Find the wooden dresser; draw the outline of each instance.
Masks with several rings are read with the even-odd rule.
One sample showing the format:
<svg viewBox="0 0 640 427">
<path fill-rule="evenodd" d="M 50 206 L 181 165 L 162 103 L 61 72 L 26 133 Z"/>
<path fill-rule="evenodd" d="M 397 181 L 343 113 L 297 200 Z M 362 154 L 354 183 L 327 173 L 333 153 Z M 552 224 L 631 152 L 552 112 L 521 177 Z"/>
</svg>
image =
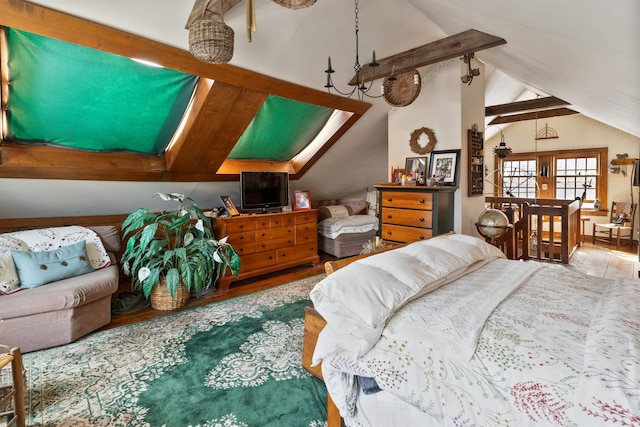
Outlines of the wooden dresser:
<svg viewBox="0 0 640 427">
<path fill-rule="evenodd" d="M 307 263 L 318 264 L 319 260 L 317 244 L 317 210 L 300 211 L 252 215 L 245 215 L 223 218 L 212 218 L 215 236 L 219 239 L 228 236 L 228 242 L 235 248 L 241 259 L 241 266 L 240 273 L 237 278 L 228 270 L 218 283 L 218 289 L 222 291 L 228 290 L 230 285 L 233 281 L 245 279 Z"/>
<path fill-rule="evenodd" d="M 389 185 L 377 185 L 378 197 L 378 210 L 380 237 L 385 240 L 404 243 L 422 240 L 452 231 L 454 224 L 454 192 L 458 187 L 399 186 Z"/>
</svg>

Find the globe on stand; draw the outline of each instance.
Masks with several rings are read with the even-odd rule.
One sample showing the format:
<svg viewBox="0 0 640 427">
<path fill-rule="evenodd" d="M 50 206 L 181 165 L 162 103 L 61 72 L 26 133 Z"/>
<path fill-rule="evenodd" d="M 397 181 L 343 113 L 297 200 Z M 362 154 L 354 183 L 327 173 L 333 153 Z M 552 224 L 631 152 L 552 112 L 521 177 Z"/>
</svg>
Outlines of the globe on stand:
<svg viewBox="0 0 640 427">
<path fill-rule="evenodd" d="M 478 231 L 486 240 L 495 245 L 496 240 L 503 236 L 509 229 L 513 227 L 505 213 L 496 209 L 486 209 L 479 217 L 477 222 L 475 224 Z"/>
</svg>

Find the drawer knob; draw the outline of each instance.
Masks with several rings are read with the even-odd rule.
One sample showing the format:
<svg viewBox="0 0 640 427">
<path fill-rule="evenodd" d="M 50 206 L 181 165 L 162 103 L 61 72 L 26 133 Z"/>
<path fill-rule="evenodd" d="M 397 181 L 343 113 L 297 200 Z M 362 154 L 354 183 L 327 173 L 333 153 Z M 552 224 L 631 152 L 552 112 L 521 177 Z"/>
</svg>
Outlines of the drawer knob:
<svg viewBox="0 0 640 427">
<path fill-rule="evenodd" d="M 421 203 L 425 203 L 425 200 L 424 199 L 420 199 L 419 202 Z"/>
<path fill-rule="evenodd" d="M 391 231 L 387 231 L 387 234 L 390 235 L 393 233 Z"/>
<path fill-rule="evenodd" d="M 419 238 L 420 240 L 424 240 L 425 237 L 422 235 L 420 235 Z"/>
<path fill-rule="evenodd" d="M 392 201 L 392 197 L 388 197 L 387 200 L 387 201 L 391 202 Z"/>
<path fill-rule="evenodd" d="M 389 214 L 388 213 L 387 218 L 391 219 L 393 217 L 391 216 L 393 215 Z"/>
<path fill-rule="evenodd" d="M 421 222 L 424 222 L 424 218 L 420 217 L 422 218 L 419 218 L 420 223 Z"/>
<path fill-rule="evenodd" d="M 267 246 L 264 244 L 262 244 L 262 248 L 265 248 Z"/>
</svg>

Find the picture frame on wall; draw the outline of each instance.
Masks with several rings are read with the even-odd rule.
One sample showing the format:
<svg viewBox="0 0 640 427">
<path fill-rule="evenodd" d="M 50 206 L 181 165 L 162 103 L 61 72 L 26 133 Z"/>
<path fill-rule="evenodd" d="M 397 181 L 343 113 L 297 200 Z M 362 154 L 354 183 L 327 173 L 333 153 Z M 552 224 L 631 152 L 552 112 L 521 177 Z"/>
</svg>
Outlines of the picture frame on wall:
<svg viewBox="0 0 640 427">
<path fill-rule="evenodd" d="M 411 174 L 413 180 L 418 184 L 424 184 L 427 176 L 428 166 L 428 157 L 407 157 L 405 163 L 405 172 L 407 175 Z"/>
<path fill-rule="evenodd" d="M 310 192 L 307 190 L 294 190 L 294 210 L 307 210 L 311 209 L 311 203 Z"/>
<path fill-rule="evenodd" d="M 453 150 L 448 150 L 432 151 L 430 159 L 430 171 L 429 176 L 434 179 L 438 185 L 454 186 L 458 186 L 459 180 L 459 173 L 460 165 L 459 165 L 461 149 L 455 149 Z"/>
<path fill-rule="evenodd" d="M 220 196 L 220 198 L 229 216 L 235 216 L 239 215 L 239 212 L 232 200 L 230 196 Z"/>
</svg>

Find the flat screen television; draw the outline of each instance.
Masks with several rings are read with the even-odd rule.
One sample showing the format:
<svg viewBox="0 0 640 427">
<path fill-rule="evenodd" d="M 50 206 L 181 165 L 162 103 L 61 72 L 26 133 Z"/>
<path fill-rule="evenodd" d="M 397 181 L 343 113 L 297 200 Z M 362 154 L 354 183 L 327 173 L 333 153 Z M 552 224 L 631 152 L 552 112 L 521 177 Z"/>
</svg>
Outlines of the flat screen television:
<svg viewBox="0 0 640 427">
<path fill-rule="evenodd" d="M 244 211 L 252 211 L 259 210 L 266 213 L 269 208 L 275 208 L 288 205 L 289 201 L 289 174 L 285 172 L 261 172 L 243 171 L 240 175 L 241 209 Z"/>
</svg>

